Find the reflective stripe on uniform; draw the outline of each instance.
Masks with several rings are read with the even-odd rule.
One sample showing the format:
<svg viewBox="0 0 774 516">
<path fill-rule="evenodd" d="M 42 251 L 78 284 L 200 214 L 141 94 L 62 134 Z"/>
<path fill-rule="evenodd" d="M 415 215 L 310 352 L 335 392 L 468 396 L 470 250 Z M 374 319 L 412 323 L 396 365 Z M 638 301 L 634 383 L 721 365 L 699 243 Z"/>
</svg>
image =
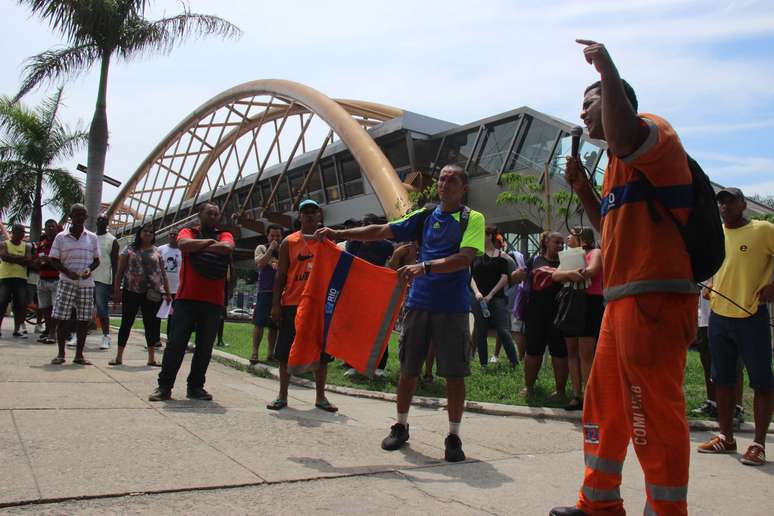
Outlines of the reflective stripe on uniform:
<svg viewBox="0 0 774 516">
<path fill-rule="evenodd" d="M 687 500 L 687 486 L 663 486 L 651 484 L 646 484 L 646 488 L 653 500 L 678 502 Z"/>
<path fill-rule="evenodd" d="M 603 489 L 590 487 L 584 485 L 582 488 L 583 495 L 588 499 L 592 501 L 616 501 L 621 499 L 620 495 L 620 491 L 618 488 L 610 489 Z"/>
<path fill-rule="evenodd" d="M 622 475 L 623 463 L 621 462 L 605 459 L 588 453 L 584 455 L 585 465 L 590 468 L 605 473 L 615 475 Z"/>
<path fill-rule="evenodd" d="M 632 282 L 605 288 L 603 292 L 605 300 L 609 302 L 625 297 L 650 293 L 667 293 L 690 294 L 698 294 L 700 290 L 696 283 L 688 279 L 665 279 L 663 280 L 645 280 Z"/>
</svg>

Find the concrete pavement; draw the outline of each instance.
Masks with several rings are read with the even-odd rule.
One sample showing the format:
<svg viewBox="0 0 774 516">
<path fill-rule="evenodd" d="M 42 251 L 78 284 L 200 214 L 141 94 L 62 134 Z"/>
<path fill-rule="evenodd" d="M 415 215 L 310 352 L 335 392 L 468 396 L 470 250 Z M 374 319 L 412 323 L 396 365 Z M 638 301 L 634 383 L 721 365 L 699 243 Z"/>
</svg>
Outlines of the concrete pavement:
<svg viewBox="0 0 774 516">
<path fill-rule="evenodd" d="M 11 338 L 7 319 L 0 344 L 0 503 L 2 513 L 83 514 L 125 513 L 140 514 L 289 514 L 293 513 L 458 514 L 546 514 L 551 505 L 573 503 L 582 477 L 581 435 L 576 423 L 467 413 L 462 423 L 462 440 L 469 461 L 452 465 L 443 463 L 443 440 L 448 428 L 443 409 L 412 408 L 410 445 L 398 452 L 383 452 L 378 445 L 394 420 L 394 403 L 333 394 L 328 398 L 342 409 L 337 416 L 314 409 L 314 391 L 291 385 L 290 408 L 275 414 L 263 406 L 275 397 L 278 383 L 212 362 L 206 387 L 215 395 L 215 402 L 195 402 L 184 398 L 189 359 L 183 365 L 172 402 L 148 403 L 158 370 L 146 366 L 140 339 L 133 336 L 122 367 L 106 365 L 114 353 L 97 351 L 98 337 L 89 337 L 87 356 L 96 366 L 48 366 L 56 347 Z M 691 514 L 768 515 L 774 513 L 774 463 L 758 469 L 741 465 L 735 456 L 702 456 L 692 453 L 689 499 Z M 632 515 L 641 512 L 644 502 L 642 474 L 632 451 L 625 468 L 622 492 Z M 708 432 L 692 433 L 694 444 L 707 439 Z M 750 441 L 749 433 L 738 437 L 742 450 Z M 68 361 L 75 354 L 68 347 Z"/>
</svg>

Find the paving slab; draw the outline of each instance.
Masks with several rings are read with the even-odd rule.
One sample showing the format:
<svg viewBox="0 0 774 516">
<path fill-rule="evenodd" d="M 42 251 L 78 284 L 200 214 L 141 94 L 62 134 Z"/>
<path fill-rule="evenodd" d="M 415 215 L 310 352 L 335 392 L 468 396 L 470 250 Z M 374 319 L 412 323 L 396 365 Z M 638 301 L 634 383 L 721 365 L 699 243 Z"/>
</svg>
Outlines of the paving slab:
<svg viewBox="0 0 774 516">
<path fill-rule="evenodd" d="M 19 432 L 26 447 L 43 498 L 104 495 L 114 493 L 140 492 L 170 489 L 207 487 L 262 482 L 261 478 L 186 430 L 169 418 L 153 409 L 147 408 L 138 410 L 113 410 L 15 411 Z"/>
<path fill-rule="evenodd" d="M 0 467 L 0 504 L 5 504 L 39 498 L 40 494 L 32 470 L 22 443 L 19 438 L 14 421 L 14 414 L 10 411 L 0 411 L 0 457 L 2 457 L 2 467 Z"/>
<path fill-rule="evenodd" d="M 402 452 L 390 453 L 381 450 L 380 446 L 383 430 L 351 425 L 345 415 L 330 414 L 306 405 L 301 407 L 291 408 L 275 413 L 266 411 L 227 410 L 215 419 L 209 412 L 182 410 L 166 414 L 173 420 L 226 454 L 236 459 L 267 480 L 273 482 L 335 476 L 370 473 L 438 463 L 442 454 L 439 449 L 416 443 Z"/>
<path fill-rule="evenodd" d="M 105 409 L 128 408 L 142 408 L 146 406 L 143 401 L 120 385 L 115 383 L 34 382 L 5 382 L 0 390 L 0 409 L 85 409 L 94 408 Z"/>
<path fill-rule="evenodd" d="M 545 514 L 552 505 L 573 503 L 583 474 L 582 443 L 577 423 L 466 412 L 462 425 L 462 440 L 469 461 L 452 465 L 442 462 L 443 441 L 449 428 L 445 409 L 413 407 L 409 416 L 411 440 L 401 451 L 385 452 L 378 446 L 395 419 L 395 403 L 328 392 L 327 397 L 341 408 L 338 415 L 314 409 L 314 389 L 291 385 L 289 409 L 278 412 L 267 411 L 265 404 L 276 396 L 278 383 L 213 362 L 208 372 L 207 387 L 215 396 L 215 402 L 190 401 L 183 396 L 191 355 L 187 355 L 179 375 L 175 401 L 151 404 L 146 397 L 155 388 L 158 368 L 148 368 L 141 338 L 131 337 L 122 368 L 107 366 L 115 351 L 97 351 L 99 335 L 89 336 L 86 355 L 96 366 L 46 367 L 56 348 L 0 338 L 0 505 L 17 504 L 0 512 L 14 514 L 309 514 Z M 754 469 L 740 464 L 737 456 L 704 456 L 692 452 L 689 497 L 691 514 L 774 515 L 774 464 Z M 642 475 L 634 453 L 630 452 L 624 471 L 623 495 L 630 513 L 640 513 L 644 499 Z M 692 433 L 694 446 L 708 437 L 709 433 Z M 748 446 L 751 435 L 739 435 L 740 449 Z"/>
<path fill-rule="evenodd" d="M 10 508 L 1 512 L 11 515 L 31 514 L 56 516 L 66 514 L 85 516 L 108 514 L 156 515 L 207 515 L 218 514 L 241 515 L 287 515 L 310 514 L 333 515 L 398 514 L 410 516 L 433 515 L 448 515 L 452 516 L 484 513 L 463 505 L 437 500 L 416 488 L 398 473 L 378 473 L 371 476 L 333 479 L 311 482 L 275 484 L 233 489 L 119 497 L 107 499 L 72 501 L 56 504 Z"/>
</svg>

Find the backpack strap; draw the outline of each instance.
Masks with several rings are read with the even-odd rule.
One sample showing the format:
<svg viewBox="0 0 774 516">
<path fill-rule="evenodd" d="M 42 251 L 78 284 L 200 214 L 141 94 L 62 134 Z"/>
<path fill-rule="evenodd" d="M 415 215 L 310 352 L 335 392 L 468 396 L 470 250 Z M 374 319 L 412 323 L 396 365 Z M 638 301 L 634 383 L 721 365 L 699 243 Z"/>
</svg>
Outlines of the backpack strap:
<svg viewBox="0 0 774 516">
<path fill-rule="evenodd" d="M 464 234 L 468 226 L 471 210 L 467 205 L 463 205 L 462 210 L 460 214 L 460 224 L 461 228 L 460 239 L 461 237 L 460 244 L 461 244 L 463 237 L 464 239 Z"/>
<path fill-rule="evenodd" d="M 417 242 L 417 249 L 421 249 L 422 246 L 426 223 L 431 213 L 433 212 L 437 205 L 432 204 L 430 205 L 426 205 L 422 212 L 417 215 L 418 219 L 416 240 Z"/>
<path fill-rule="evenodd" d="M 417 215 L 419 218 L 418 222 L 416 239 L 418 244 L 418 249 L 421 249 L 423 237 L 428 219 L 437 206 L 434 204 L 426 205 L 426 206 L 422 212 Z M 461 231 L 460 236 L 460 245 L 469 223 L 471 209 L 464 204 L 460 213 L 460 227 Z"/>
<path fill-rule="evenodd" d="M 655 205 L 655 189 L 653 185 L 647 178 L 645 174 L 640 169 L 635 169 L 639 179 L 643 183 L 650 194 L 645 201 L 652 221 L 656 224 L 660 224 L 662 217 Z M 671 215 L 671 213 L 667 208 L 667 212 Z"/>
</svg>

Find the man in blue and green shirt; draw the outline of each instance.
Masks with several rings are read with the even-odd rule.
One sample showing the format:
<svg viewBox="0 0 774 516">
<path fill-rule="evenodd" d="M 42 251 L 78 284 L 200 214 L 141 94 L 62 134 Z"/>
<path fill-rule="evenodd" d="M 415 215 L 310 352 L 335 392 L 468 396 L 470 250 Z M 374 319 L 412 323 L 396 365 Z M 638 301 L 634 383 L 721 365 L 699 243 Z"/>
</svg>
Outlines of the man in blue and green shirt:
<svg viewBox="0 0 774 516">
<path fill-rule="evenodd" d="M 403 280 L 412 282 L 406 306 L 407 310 L 400 347 L 401 374 L 398 387 L 397 422 L 382 443 L 384 450 L 398 450 L 409 438 L 407 418 L 419 375 L 431 341 L 436 355 L 438 375 L 446 378 L 449 422 L 450 431 L 445 441 L 445 460 L 452 462 L 465 460 L 459 436 L 459 429 L 464 406 L 465 390 L 465 377 L 470 374 L 469 322 L 470 298 L 468 287 L 470 280 L 469 267 L 474 258 L 484 252 L 485 219 L 483 215 L 464 206 L 462 200 L 468 189 L 467 176 L 462 168 L 456 165 L 447 165 L 441 171 L 438 181 L 439 206 L 418 210 L 393 223 L 340 230 L 322 228 L 316 232 L 316 238 L 324 238 L 365 241 L 386 239 L 402 242 L 419 241 L 419 263 L 401 267 L 397 272 Z"/>
</svg>

